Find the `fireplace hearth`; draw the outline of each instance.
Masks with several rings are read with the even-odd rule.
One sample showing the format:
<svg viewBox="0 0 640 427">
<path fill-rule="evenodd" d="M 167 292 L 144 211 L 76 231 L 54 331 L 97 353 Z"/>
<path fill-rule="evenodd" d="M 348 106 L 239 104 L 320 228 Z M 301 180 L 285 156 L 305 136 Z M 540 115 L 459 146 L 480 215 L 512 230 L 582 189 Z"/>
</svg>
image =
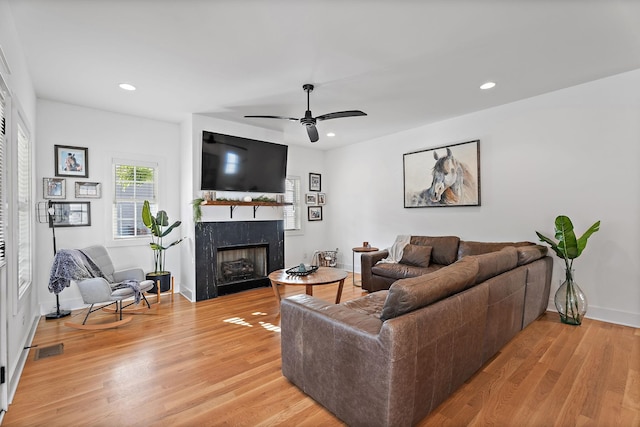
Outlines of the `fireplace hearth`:
<svg viewBox="0 0 640 427">
<path fill-rule="evenodd" d="M 284 268 L 284 221 L 275 221 L 238 221 L 201 223 L 195 228 L 196 270 L 196 301 L 204 300 L 227 294 L 263 286 L 271 286 L 267 275 L 272 271 Z"/>
</svg>

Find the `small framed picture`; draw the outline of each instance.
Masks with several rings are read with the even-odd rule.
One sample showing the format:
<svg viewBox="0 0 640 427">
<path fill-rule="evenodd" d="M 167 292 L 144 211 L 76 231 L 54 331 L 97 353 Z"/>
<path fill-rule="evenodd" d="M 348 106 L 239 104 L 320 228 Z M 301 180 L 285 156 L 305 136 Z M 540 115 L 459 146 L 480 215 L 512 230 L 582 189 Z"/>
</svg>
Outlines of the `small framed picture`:
<svg viewBox="0 0 640 427">
<path fill-rule="evenodd" d="M 326 203 L 326 194 L 324 193 L 318 193 L 317 196 L 317 204 L 320 205 L 325 205 Z"/>
<path fill-rule="evenodd" d="M 309 173 L 309 191 L 321 191 L 321 174 L 317 173 Z"/>
<path fill-rule="evenodd" d="M 46 199 L 66 199 L 66 180 L 62 178 L 43 178 L 43 197 Z"/>
<path fill-rule="evenodd" d="M 91 217 L 90 202 L 52 202 L 53 212 L 53 225 L 56 227 L 66 227 L 87 226 L 91 226 Z"/>
<path fill-rule="evenodd" d="M 97 182 L 75 182 L 75 198 L 101 198 L 101 184 Z"/>
<path fill-rule="evenodd" d="M 322 221 L 322 207 L 320 206 L 309 206 L 308 209 L 308 220 L 311 221 Z"/>
<path fill-rule="evenodd" d="M 317 205 L 318 203 L 318 195 L 315 193 L 306 193 L 306 204 L 311 205 Z"/>
<path fill-rule="evenodd" d="M 54 147 L 55 159 L 55 176 L 88 177 L 88 148 L 78 147 L 55 145 Z"/>
</svg>

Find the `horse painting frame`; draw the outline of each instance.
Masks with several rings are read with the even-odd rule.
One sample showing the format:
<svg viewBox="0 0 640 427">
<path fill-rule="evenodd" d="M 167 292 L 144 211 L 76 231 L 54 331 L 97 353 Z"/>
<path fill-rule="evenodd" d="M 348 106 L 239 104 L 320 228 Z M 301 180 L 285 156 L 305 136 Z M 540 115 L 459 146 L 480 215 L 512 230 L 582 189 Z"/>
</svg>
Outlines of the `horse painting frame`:
<svg viewBox="0 0 640 427">
<path fill-rule="evenodd" d="M 404 208 L 471 206 L 481 206 L 480 177 L 480 140 L 473 140 L 403 154 Z"/>
</svg>

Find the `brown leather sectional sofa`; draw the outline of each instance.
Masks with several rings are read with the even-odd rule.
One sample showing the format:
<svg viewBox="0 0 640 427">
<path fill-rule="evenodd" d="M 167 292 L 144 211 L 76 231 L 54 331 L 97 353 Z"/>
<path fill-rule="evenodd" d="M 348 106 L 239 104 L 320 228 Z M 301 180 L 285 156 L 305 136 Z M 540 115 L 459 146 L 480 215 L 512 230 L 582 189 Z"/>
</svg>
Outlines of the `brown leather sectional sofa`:
<svg viewBox="0 0 640 427">
<path fill-rule="evenodd" d="M 484 243 L 459 241 L 455 246 L 456 260 L 423 274 L 394 281 L 390 287 L 341 304 L 334 304 L 306 295 L 297 295 L 283 300 L 281 307 L 282 370 L 285 377 L 350 426 L 407 426 L 416 424 L 468 379 L 520 331 L 546 310 L 550 288 L 552 260 L 547 254 L 547 248 L 529 243 Z M 446 250 L 436 247 L 438 243 L 451 244 L 451 239 L 414 236 L 410 244 L 432 246 L 431 255 L 437 261 Z"/>
</svg>

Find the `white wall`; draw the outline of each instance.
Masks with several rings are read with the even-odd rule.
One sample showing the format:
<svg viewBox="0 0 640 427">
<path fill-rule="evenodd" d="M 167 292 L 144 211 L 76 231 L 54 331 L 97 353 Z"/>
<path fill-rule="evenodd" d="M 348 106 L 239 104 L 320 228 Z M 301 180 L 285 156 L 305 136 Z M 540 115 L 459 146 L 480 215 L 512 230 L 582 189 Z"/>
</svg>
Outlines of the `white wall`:
<svg viewBox="0 0 640 427">
<path fill-rule="evenodd" d="M 160 208 L 167 211 L 170 221 L 180 220 L 180 165 L 174 160 L 180 157 L 180 129 L 177 124 L 147 119 L 39 99 L 37 105 L 38 119 L 37 128 L 39 136 L 36 145 L 36 201 L 43 201 L 42 184 L 44 177 L 55 177 L 54 158 L 54 145 L 68 145 L 88 148 L 88 178 L 66 178 L 66 201 L 81 200 L 91 202 L 91 226 L 56 228 L 57 249 L 75 249 L 97 244 L 106 245 L 116 268 L 139 267 L 151 272 L 153 266 L 153 257 L 147 240 L 130 243 L 115 242 L 111 237 L 111 213 L 113 197 L 112 172 L 112 158 L 118 158 L 153 161 L 159 163 L 159 177 L 158 200 Z M 55 295 L 48 291 L 49 271 L 53 257 L 52 233 L 47 223 L 36 223 L 36 280 L 42 314 L 50 312 L 55 308 Z M 77 181 L 101 182 L 103 196 L 99 199 L 75 199 L 74 186 Z M 74 283 L 59 294 L 61 306 L 66 309 L 85 307 Z M 166 252 L 167 265 L 176 279 L 176 289 L 180 287 L 180 253 L 176 246 Z M 186 231 L 181 227 L 171 234 L 176 238 Z"/>
<path fill-rule="evenodd" d="M 331 192 L 327 215 L 331 239 L 341 247 L 359 246 L 364 239 L 381 248 L 391 246 L 397 234 L 457 235 L 466 240 L 495 241 L 537 240 L 536 230 L 553 237 L 553 221 L 561 213 L 569 216 L 580 234 L 598 219 L 602 221 L 601 230 L 592 236 L 582 256 L 575 261 L 576 278 L 589 300 L 588 317 L 640 327 L 640 196 L 640 70 L 626 73 L 352 146 L 330 151 L 324 161 Z M 481 139 L 481 187 L 482 207 L 403 208 L 403 153 L 474 139 Z M 551 295 L 558 287 L 563 271 L 563 263 L 556 257 Z"/>
</svg>

